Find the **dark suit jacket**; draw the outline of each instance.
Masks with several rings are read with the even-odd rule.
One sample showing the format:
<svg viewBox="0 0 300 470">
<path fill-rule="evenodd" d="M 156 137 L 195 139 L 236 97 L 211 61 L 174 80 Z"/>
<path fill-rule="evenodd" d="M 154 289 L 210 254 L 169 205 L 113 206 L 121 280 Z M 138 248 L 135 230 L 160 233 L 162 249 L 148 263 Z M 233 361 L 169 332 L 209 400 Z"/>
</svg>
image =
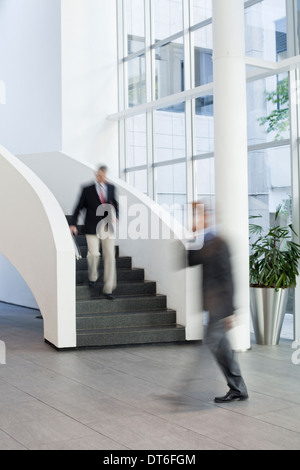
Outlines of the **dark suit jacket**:
<svg viewBox="0 0 300 470">
<path fill-rule="evenodd" d="M 84 230 L 85 234 L 96 234 L 96 229 L 99 222 L 107 215 L 106 213 L 102 216 L 96 216 L 97 210 L 101 202 L 94 183 L 94 184 L 83 188 L 80 198 L 72 217 L 69 225 L 77 225 L 78 216 L 82 210 L 86 210 L 84 222 Z M 118 203 L 116 199 L 115 192 L 115 187 L 111 184 L 107 184 L 107 200 L 106 204 L 112 204 L 116 211 L 116 215 L 118 218 L 119 212 Z"/>
<path fill-rule="evenodd" d="M 230 255 L 227 245 L 223 239 L 217 236 L 213 236 L 206 239 L 205 237 L 203 247 L 199 250 L 192 250 L 188 251 L 188 261 L 190 266 L 199 265 L 203 266 L 202 288 L 203 290 L 203 304 L 204 310 L 209 311 L 210 317 L 210 322 L 217 321 L 232 315 L 234 310 L 233 301 L 233 284 L 231 268 Z"/>
</svg>

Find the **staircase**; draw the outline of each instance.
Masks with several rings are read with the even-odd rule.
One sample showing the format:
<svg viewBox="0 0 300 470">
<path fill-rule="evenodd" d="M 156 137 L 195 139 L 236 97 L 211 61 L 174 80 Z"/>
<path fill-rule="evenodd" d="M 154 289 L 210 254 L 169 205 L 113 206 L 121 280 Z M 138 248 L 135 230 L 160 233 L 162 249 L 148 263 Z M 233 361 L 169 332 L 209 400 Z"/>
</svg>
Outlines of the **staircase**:
<svg viewBox="0 0 300 470">
<path fill-rule="evenodd" d="M 87 261 L 86 257 L 87 251 L 85 235 L 78 235 L 77 239 L 83 258 L 76 261 L 76 309 L 77 347 L 100 347 L 129 345 L 185 342 L 185 327 L 176 324 L 176 311 L 167 308 L 167 300 L 165 295 L 156 294 L 156 282 L 144 280 L 144 270 L 140 268 L 132 268 L 132 261 L 130 257 L 120 257 L 118 247 L 116 247 L 117 278 L 118 282 L 114 300 L 108 300 L 102 295 L 103 279 L 103 259 L 100 260 L 100 276 L 96 287 L 92 288 L 88 285 Z"/>
</svg>

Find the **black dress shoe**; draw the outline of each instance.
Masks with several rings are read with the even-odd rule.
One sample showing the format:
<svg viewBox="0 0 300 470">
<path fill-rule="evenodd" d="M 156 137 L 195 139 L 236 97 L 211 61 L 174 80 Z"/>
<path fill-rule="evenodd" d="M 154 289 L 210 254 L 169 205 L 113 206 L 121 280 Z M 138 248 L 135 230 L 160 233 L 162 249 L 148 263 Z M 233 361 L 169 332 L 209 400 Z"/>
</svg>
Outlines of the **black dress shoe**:
<svg viewBox="0 0 300 470">
<path fill-rule="evenodd" d="M 103 295 L 107 298 L 106 299 L 110 300 L 114 300 L 114 296 L 111 294 L 105 294 Z"/>
<path fill-rule="evenodd" d="M 221 397 L 216 397 L 214 401 L 217 403 L 227 403 L 233 401 L 243 401 L 248 399 L 248 395 L 246 394 L 242 394 L 232 390 L 229 390 L 229 391 L 225 396 Z"/>
<path fill-rule="evenodd" d="M 96 286 L 96 282 L 94 281 L 89 281 L 89 287 L 95 288 L 94 287 Z"/>
</svg>

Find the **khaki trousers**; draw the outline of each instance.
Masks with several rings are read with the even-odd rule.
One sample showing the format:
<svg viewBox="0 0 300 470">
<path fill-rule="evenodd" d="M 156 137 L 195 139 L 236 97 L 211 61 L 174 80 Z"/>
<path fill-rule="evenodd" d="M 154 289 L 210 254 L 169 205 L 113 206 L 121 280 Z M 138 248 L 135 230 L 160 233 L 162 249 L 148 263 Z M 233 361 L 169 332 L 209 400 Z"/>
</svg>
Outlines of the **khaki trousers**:
<svg viewBox="0 0 300 470">
<path fill-rule="evenodd" d="M 96 282 L 99 276 L 100 248 L 100 244 L 101 242 L 104 265 L 104 275 L 103 282 L 104 280 L 103 294 L 111 294 L 116 287 L 116 271 L 115 248 L 115 240 L 109 237 L 105 237 L 101 239 L 96 235 L 86 235 L 87 244 L 88 250 L 87 256 L 88 268 L 88 273 L 89 281 Z"/>
</svg>

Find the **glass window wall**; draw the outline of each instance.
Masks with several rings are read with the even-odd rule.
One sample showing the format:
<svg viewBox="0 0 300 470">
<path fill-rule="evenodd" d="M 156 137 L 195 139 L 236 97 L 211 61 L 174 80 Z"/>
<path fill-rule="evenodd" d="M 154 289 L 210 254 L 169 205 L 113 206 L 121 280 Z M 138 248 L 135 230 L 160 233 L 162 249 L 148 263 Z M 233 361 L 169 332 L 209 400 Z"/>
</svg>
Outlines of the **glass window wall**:
<svg viewBox="0 0 300 470">
<path fill-rule="evenodd" d="M 212 28 L 212 24 L 201 28 L 194 31 L 192 35 L 194 46 L 194 71 L 195 69 L 194 84 L 196 86 L 200 86 L 209 83 L 213 81 L 213 64 L 212 59 L 213 49 Z"/>
<path fill-rule="evenodd" d="M 128 172 L 128 183 L 143 193 L 146 194 L 148 193 L 148 187 L 147 170 L 138 170 L 136 171 Z"/>
<path fill-rule="evenodd" d="M 184 39 L 180 38 L 176 40 L 155 48 L 155 95 L 156 99 L 162 98 L 180 92 L 184 90 L 184 64 L 183 41 Z"/>
<path fill-rule="evenodd" d="M 212 14 L 212 0 L 194 0 L 193 5 L 193 14 L 192 25 L 195 24 L 202 22 L 211 18 Z"/>
<path fill-rule="evenodd" d="M 128 103 L 129 107 L 137 106 L 146 102 L 146 78 L 145 59 L 145 55 L 143 54 L 140 56 L 132 59 L 128 61 L 127 65 L 128 71 Z"/>
<path fill-rule="evenodd" d="M 213 107 L 213 96 L 206 96 L 195 99 L 195 114 L 193 122 L 194 122 L 194 155 L 199 155 L 214 152 L 214 130 Z"/>
<path fill-rule="evenodd" d="M 125 134 L 119 141 L 126 142 L 124 164 L 120 173 L 128 182 L 166 207 L 178 220 L 182 221 L 185 202 L 195 199 L 209 199 L 214 205 L 214 110 L 213 85 L 208 93 L 206 85 L 213 82 L 213 65 L 212 0 L 117 0 L 120 6 L 119 13 L 123 19 L 125 44 L 118 49 L 124 52 L 124 56 L 119 58 L 125 74 L 120 74 L 122 91 L 119 95 L 128 97 L 127 109 L 134 112 L 134 107 L 140 105 L 143 112 L 139 109 L 133 117 L 121 117 Z M 262 215 L 263 224 L 267 227 L 272 222 L 277 207 L 280 203 L 290 218 L 295 188 L 291 179 L 296 177 L 290 162 L 297 160 L 294 154 L 300 141 L 299 119 L 291 128 L 290 116 L 297 116 L 300 92 L 300 80 L 294 78 L 292 91 L 289 86 L 292 71 L 281 74 L 270 73 L 259 79 L 250 78 L 247 82 L 249 207 L 250 215 Z M 246 55 L 255 59 L 270 61 L 278 65 L 291 54 L 298 55 L 300 50 L 300 0 L 245 0 L 245 25 Z M 182 93 L 184 97 L 178 104 L 178 93 Z M 251 72 L 261 70 L 252 65 Z M 176 101 L 171 99 L 176 94 Z"/>
<path fill-rule="evenodd" d="M 157 202 L 161 205 L 178 221 L 183 224 L 184 222 L 184 208 L 187 201 L 187 189 L 186 166 L 185 162 L 172 165 L 161 166 L 156 169 L 157 198 Z"/>
<path fill-rule="evenodd" d="M 147 142 L 146 119 L 146 114 L 142 114 L 127 119 L 127 125 L 128 147 L 126 167 L 133 167 L 147 164 Z"/>
<path fill-rule="evenodd" d="M 178 112 L 170 110 L 159 110 L 155 111 L 154 116 L 154 160 L 157 162 L 161 162 L 171 160 L 175 160 L 179 158 L 185 158 L 186 137 L 185 118 L 185 107 L 183 102 L 181 108 L 181 112 Z"/>
<path fill-rule="evenodd" d="M 253 57 L 277 62 L 287 57 L 287 21 L 286 0 L 265 0 L 257 2 L 245 9 L 246 41 L 246 55 Z"/>
<path fill-rule="evenodd" d="M 248 113 L 248 139 L 249 145 L 275 141 L 278 140 L 289 139 L 290 135 L 290 120 L 289 115 L 290 111 L 289 94 L 289 81 L 287 73 L 279 76 L 274 76 L 248 83 L 247 87 L 248 89 L 247 99 Z"/>
<path fill-rule="evenodd" d="M 196 165 L 196 170 L 197 192 L 197 200 L 205 201 L 212 210 L 214 208 L 215 200 L 215 165 L 214 158 L 213 157 L 209 158 L 204 158 L 197 160 Z"/>
<path fill-rule="evenodd" d="M 185 63 L 191 64 L 190 84 L 195 88 L 213 82 L 213 41 L 211 15 L 212 0 L 188 0 L 191 20 L 188 30 L 183 30 L 183 0 L 151 0 L 147 2 L 139 0 L 120 0 L 126 13 L 125 24 L 129 46 L 126 60 L 128 91 L 128 108 L 144 104 L 152 95 L 154 100 L 165 99 L 185 90 L 189 70 L 186 70 Z M 165 108 L 150 111 L 151 127 L 146 125 L 146 114 L 135 116 L 127 120 L 127 144 L 126 167 L 150 166 L 180 159 L 180 168 L 187 167 L 189 160 L 196 158 L 197 184 L 194 190 L 185 187 L 184 194 L 196 196 L 207 193 L 207 180 L 212 189 L 214 140 L 213 95 L 208 94 L 179 104 L 170 102 Z M 247 88 L 249 163 L 249 188 L 252 213 L 265 200 L 265 210 L 276 193 L 281 194 L 283 190 L 269 190 L 271 171 L 270 161 L 275 161 L 273 155 L 277 154 L 275 166 L 280 167 L 280 154 L 285 168 L 289 172 L 288 159 L 290 134 L 289 111 L 289 77 L 286 73 L 248 82 Z M 278 62 L 287 57 L 288 41 L 287 35 L 288 13 L 285 0 L 264 0 L 256 2 L 245 2 L 246 54 L 252 57 Z M 157 190 L 153 197 L 160 201 L 166 196 L 161 186 L 165 169 L 157 168 L 153 174 L 159 178 L 159 184 L 152 184 Z M 145 49 L 145 18 L 153 21 L 146 26 L 152 33 L 152 43 L 150 48 Z M 300 17 L 300 0 L 295 0 L 295 10 Z M 150 79 L 146 80 L 146 63 L 150 64 Z M 275 146 L 276 141 L 284 141 L 288 146 Z M 130 55 L 140 49 L 141 53 L 130 59 Z M 150 6 L 149 13 L 145 16 L 145 5 Z M 153 87 L 154 94 L 150 93 L 146 86 Z M 188 173 L 180 171 L 180 179 Z M 176 175 L 174 168 L 170 174 Z M 131 181 L 135 180 L 133 171 Z"/>
<path fill-rule="evenodd" d="M 153 23 L 154 35 L 155 41 L 161 40 L 168 37 L 173 35 L 183 30 L 183 4 L 182 0 L 152 0 L 152 5 L 154 13 L 154 25 Z"/>
<path fill-rule="evenodd" d="M 126 0 L 125 3 L 126 20 L 127 40 L 127 53 L 131 54 L 140 50 L 145 47 L 145 19 L 144 2 L 140 0 Z"/>
<path fill-rule="evenodd" d="M 249 182 L 249 209 L 250 215 L 262 215 L 262 225 L 266 228 L 270 226 L 274 221 L 275 214 L 278 207 L 282 206 L 287 213 L 291 216 L 291 204 L 292 194 L 290 145 L 258 150 L 249 152 L 248 166 Z M 291 222 L 289 217 L 289 223 Z"/>
</svg>

